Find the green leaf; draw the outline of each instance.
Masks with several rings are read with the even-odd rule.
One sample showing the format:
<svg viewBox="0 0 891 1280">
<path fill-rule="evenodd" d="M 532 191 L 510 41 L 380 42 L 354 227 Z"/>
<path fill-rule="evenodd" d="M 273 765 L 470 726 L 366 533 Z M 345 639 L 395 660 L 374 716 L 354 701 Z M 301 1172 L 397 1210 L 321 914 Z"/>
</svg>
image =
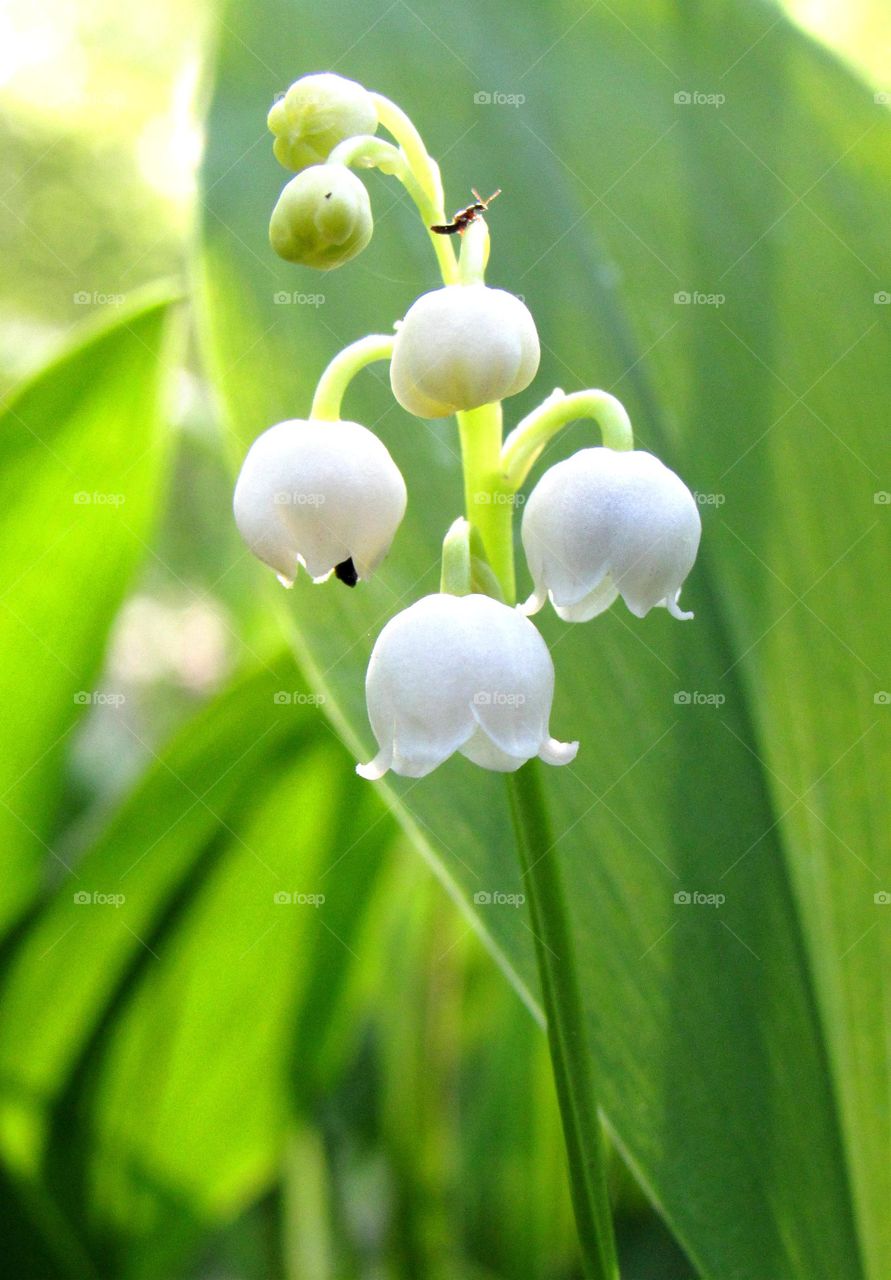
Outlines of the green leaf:
<svg viewBox="0 0 891 1280">
<path fill-rule="evenodd" d="M 546 1041 L 531 1034 L 528 1013 L 456 911 L 444 911 L 442 890 L 418 859 L 413 876 L 401 865 L 391 893 L 382 896 L 382 926 L 367 953 L 376 958 L 388 980 L 373 983 L 372 1029 L 380 1052 L 380 1145 L 387 1152 L 397 1184 L 396 1251 L 409 1259 L 410 1273 L 433 1277 L 473 1274 L 519 1278 L 571 1274 L 578 1270 L 578 1246 L 566 1182 L 565 1152 Z"/>
<path fill-rule="evenodd" d="M 232 10 L 222 39 L 205 170 L 204 318 L 211 363 L 229 410 L 235 455 L 273 421 L 307 413 L 315 378 L 340 345 L 389 326 L 437 276 L 412 209 L 380 175 L 367 176 L 378 223 L 371 246 L 348 267 L 321 276 L 278 262 L 265 243 L 267 218 L 286 176 L 260 141 L 268 102 L 298 74 L 333 67 L 400 101 L 443 164 L 448 208 L 461 206 L 470 183 L 506 189 L 492 213 L 491 282 L 524 294 L 544 340 L 536 386 L 506 405 L 508 426 L 554 387 L 604 386 L 627 402 L 640 445 L 664 457 L 702 496 L 704 548 L 684 595 L 697 620 L 633 619 L 618 606 L 587 627 L 540 619 L 558 666 L 553 731 L 582 741 L 576 764 L 547 775 L 607 1120 L 626 1156 L 703 1275 L 738 1280 L 768 1276 L 883 1279 L 891 1266 L 889 1127 L 884 987 L 891 937 L 875 892 L 891 889 L 887 843 L 891 738 L 885 702 L 888 552 L 886 435 L 891 311 L 872 300 L 891 280 L 885 226 L 891 125 L 872 95 L 766 5 L 725 0 L 706 6 L 540 4 L 511 26 L 494 0 L 454 5 L 447 34 L 433 0 L 383 11 L 369 31 L 346 2 L 304 11 L 282 0 Z M 390 615 L 438 584 L 438 543 L 462 504 L 454 424 L 411 421 L 391 400 L 384 376 L 370 373 L 349 392 L 346 412 L 378 430 L 409 482 L 409 515 L 378 578 L 354 592 L 299 583 L 289 604 L 303 665 L 357 756 L 371 757 L 362 681 L 373 638 Z M 384 787 L 420 849 L 470 911 L 475 891 L 520 889 L 501 780 L 456 759 L 422 782 Z M 481 931 L 534 1007 L 531 939 L 521 914 L 492 904 L 474 910 Z M 578 424 L 545 461 L 592 441 L 591 429 Z M 519 107 L 474 102 L 475 93 L 523 94 Z M 675 902 L 675 893 L 724 895 L 720 906 Z"/>
<path fill-rule="evenodd" d="M 52 841 L 63 759 L 73 726 L 99 691 L 94 687 L 107 632 L 145 548 L 145 539 L 153 521 L 165 454 L 161 417 L 170 298 L 166 296 L 127 312 L 124 317 L 67 351 L 18 391 L 0 412 L 0 560 L 4 578 L 0 593 L 0 705 L 3 709 L 4 743 L 0 756 L 0 834 L 6 869 L 0 901 L 0 923 L 13 918 L 33 893 L 45 862 L 62 871 L 64 862 Z"/>
<path fill-rule="evenodd" d="M 11 952 L 0 997 L 0 1129 L 5 1164 L 40 1203 L 46 1218 L 66 1221 L 101 1276 L 166 1277 L 211 1226 L 235 1214 L 268 1186 L 280 1157 L 297 1098 L 304 1104 L 326 1083 L 307 1046 L 323 1043 L 355 957 L 355 937 L 383 866 L 393 827 L 375 794 L 346 798 L 353 779 L 348 760 L 317 716 L 280 696 L 296 687 L 291 661 L 284 657 L 220 697 L 183 731 L 112 818 L 105 832 Z M 327 984 L 325 1001 L 320 1000 L 320 969 Z"/>
</svg>

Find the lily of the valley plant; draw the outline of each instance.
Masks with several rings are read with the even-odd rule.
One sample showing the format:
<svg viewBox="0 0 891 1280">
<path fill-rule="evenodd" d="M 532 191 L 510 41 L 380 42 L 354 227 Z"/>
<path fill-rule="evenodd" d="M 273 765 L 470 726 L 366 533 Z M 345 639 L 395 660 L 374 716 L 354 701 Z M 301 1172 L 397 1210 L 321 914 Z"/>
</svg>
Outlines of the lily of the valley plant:
<svg viewBox="0 0 891 1280">
<path fill-rule="evenodd" d="M 426 420 L 456 416 L 462 452 L 466 511 L 444 534 L 441 592 L 417 600 L 386 623 L 370 654 L 366 685 L 369 718 L 379 751 L 357 771 L 373 781 L 389 772 L 420 779 L 458 752 L 482 768 L 513 774 L 536 757 L 552 766 L 571 764 L 580 744 L 556 740 L 549 725 L 555 675 L 548 647 L 530 617 L 549 603 L 564 622 L 588 622 L 619 598 L 637 618 L 659 605 L 681 620 L 680 591 L 696 557 L 701 530 L 697 504 L 684 483 L 652 454 L 634 450 L 630 418 L 616 398 L 601 390 L 554 391 L 503 438 L 502 401 L 528 387 L 539 368 L 539 340 L 533 317 L 518 297 L 484 283 L 490 245 L 483 201 L 471 206 L 449 235 L 439 170 L 410 119 L 387 99 L 333 73 L 300 78 L 268 113 L 275 157 L 293 173 L 270 216 L 270 243 L 282 258 L 304 266 L 331 271 L 365 249 L 374 232 L 370 200 L 355 169 L 375 167 L 402 182 L 416 204 L 439 264 L 444 286 L 417 298 L 391 333 L 362 337 L 335 357 L 319 381 L 308 415 L 272 425 L 253 444 L 242 466 L 234 498 L 235 518 L 248 547 L 290 587 L 302 567 L 317 583 L 332 577 L 353 588 L 375 571 L 397 538 L 406 503 L 406 483 L 383 443 L 365 426 L 341 418 L 341 401 L 351 378 L 372 361 L 389 360 L 392 394 L 407 413 Z M 535 766 L 528 766 L 511 781 L 511 803 L 531 910 L 583 1260 L 589 1277 L 617 1276 L 594 1085 L 560 884 Z M 546 445 L 570 422 L 591 418 L 600 428 L 603 446 L 586 448 L 541 474 L 524 507 L 521 537 L 534 590 L 523 605 L 516 604 L 512 525 L 519 491 Z"/>
</svg>

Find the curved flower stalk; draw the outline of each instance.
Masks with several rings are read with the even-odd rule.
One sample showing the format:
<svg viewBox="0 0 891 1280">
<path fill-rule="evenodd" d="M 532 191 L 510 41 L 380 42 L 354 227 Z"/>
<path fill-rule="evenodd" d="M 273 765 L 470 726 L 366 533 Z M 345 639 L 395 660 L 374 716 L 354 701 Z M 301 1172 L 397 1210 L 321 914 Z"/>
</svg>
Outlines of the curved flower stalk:
<svg viewBox="0 0 891 1280">
<path fill-rule="evenodd" d="M 536 771 L 540 762 L 571 766 L 579 743 L 554 740 L 549 725 L 556 673 L 545 641 L 528 617 L 550 598 L 560 619 L 579 622 L 597 616 L 620 595 L 638 617 L 659 604 L 683 619 L 678 596 L 697 554 L 701 522 L 694 498 L 682 481 L 651 454 L 635 450 L 630 420 L 621 402 L 602 390 L 553 391 L 503 438 L 503 401 L 529 387 L 539 367 L 540 343 L 534 320 L 522 299 L 485 283 L 489 257 L 488 200 L 477 196 L 447 221 L 438 166 L 408 116 L 394 102 L 341 77 L 325 74 L 299 79 L 268 115 L 277 159 L 296 171 L 271 215 L 270 238 L 277 253 L 302 267 L 327 270 L 344 264 L 366 247 L 373 232 L 370 202 L 356 170 L 372 168 L 401 182 L 417 207 L 444 285 L 419 296 L 390 333 L 362 337 L 334 357 L 320 379 L 307 418 L 281 423 L 256 440 L 244 463 L 235 494 L 236 521 L 250 548 L 289 584 L 302 563 L 317 581 L 333 573 L 351 585 L 370 574 L 389 549 L 406 507 L 405 483 L 388 452 L 369 430 L 343 418 L 342 402 L 351 381 L 368 363 L 389 359 L 393 398 L 416 419 L 456 418 L 461 450 L 465 514 L 453 522 L 443 543 L 441 591 L 412 603 L 387 622 L 373 646 L 366 678 L 367 712 L 379 751 L 357 771 L 371 781 L 389 774 L 421 779 L 454 755 L 506 776 L 522 869 L 528 892 L 585 1276 L 597 1280 L 616 1280 L 618 1274 L 594 1083 L 559 866 Z M 602 446 L 582 450 L 543 473 L 523 513 L 522 540 L 534 586 L 523 609 L 515 608 L 514 518 L 527 477 L 546 447 L 568 423 L 591 418 L 601 430 Z"/>
<path fill-rule="evenodd" d="M 234 512 L 239 531 L 252 552 L 275 570 L 282 584 L 291 587 L 301 564 L 316 582 L 325 581 L 333 572 L 349 586 L 369 577 L 387 553 L 406 508 L 405 482 L 386 448 L 374 434 L 359 424 L 347 421 L 331 421 L 287 420 L 267 430 L 254 442 L 242 466 L 234 494 Z"/>
<path fill-rule="evenodd" d="M 535 627 L 517 611 L 483 594 L 427 596 L 394 617 L 383 629 L 372 652 L 366 682 L 369 716 L 381 751 L 370 764 L 356 766 L 359 775 L 374 781 L 390 770 L 405 777 L 423 778 L 457 751 L 483 768 L 510 773 L 535 756 L 552 765 L 568 764 L 575 757 L 579 743 L 561 743 L 550 736 L 549 721 L 554 685 L 554 668 L 547 646 Z"/>
<path fill-rule="evenodd" d="M 583 450 L 547 470 L 533 491 L 523 512 L 522 539 L 535 588 L 523 611 L 535 614 L 549 598 L 563 620 L 582 623 L 604 612 L 620 594 L 631 612 L 641 618 L 659 604 L 681 621 L 694 617 L 677 605 L 681 587 L 695 561 L 702 525 L 696 501 L 681 480 L 654 456 L 645 452 L 593 448 Z"/>
<path fill-rule="evenodd" d="M 605 391 L 589 389 L 567 394 L 558 387 L 538 406 L 516 425 L 504 441 L 500 456 L 501 469 L 510 488 L 514 491 L 519 489 L 544 448 L 566 425 L 580 419 L 593 419 L 599 425 L 604 445 L 612 450 L 625 451 L 634 448 L 632 427 L 629 416 L 620 401 Z"/>
</svg>

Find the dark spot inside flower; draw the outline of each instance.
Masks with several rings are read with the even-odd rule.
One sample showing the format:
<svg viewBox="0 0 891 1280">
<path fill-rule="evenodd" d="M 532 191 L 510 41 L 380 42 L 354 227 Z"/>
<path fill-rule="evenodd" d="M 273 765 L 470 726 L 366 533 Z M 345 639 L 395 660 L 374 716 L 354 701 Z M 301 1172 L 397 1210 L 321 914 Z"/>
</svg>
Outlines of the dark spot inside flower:
<svg viewBox="0 0 891 1280">
<path fill-rule="evenodd" d="M 348 558 L 336 566 L 334 572 L 337 579 L 350 587 L 355 587 L 358 581 L 358 575 L 353 562 L 352 558 Z"/>
<path fill-rule="evenodd" d="M 332 192 L 327 192 L 324 198 L 326 199 L 330 199 L 332 194 Z"/>
</svg>

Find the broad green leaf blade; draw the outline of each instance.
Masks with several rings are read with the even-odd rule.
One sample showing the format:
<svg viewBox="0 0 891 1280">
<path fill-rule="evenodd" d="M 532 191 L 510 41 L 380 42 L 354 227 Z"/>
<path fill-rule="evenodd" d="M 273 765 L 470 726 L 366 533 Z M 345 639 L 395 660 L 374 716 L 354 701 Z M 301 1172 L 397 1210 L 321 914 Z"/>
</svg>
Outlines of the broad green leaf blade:
<svg viewBox="0 0 891 1280">
<path fill-rule="evenodd" d="M 394 827 L 373 793 L 347 802 L 351 766 L 325 726 L 305 708 L 275 697 L 296 684 L 290 658 L 283 658 L 221 696 L 183 731 L 122 806 L 78 868 L 36 920 L 9 959 L 0 996 L 0 1122 L 6 1163 L 24 1185 L 48 1199 L 47 1212 L 70 1224 L 100 1275 L 167 1277 L 208 1228 L 236 1212 L 264 1189 L 274 1174 L 297 1098 L 324 1082 L 315 1068 L 304 1068 L 312 1038 L 323 1039 L 355 956 L 354 939 L 385 862 Z M 319 999 L 320 964 L 327 980 L 327 1001 Z M 54 1010 L 52 1019 L 29 1016 L 36 1007 Z"/>
<path fill-rule="evenodd" d="M 865 1272 L 881 1278 L 891 1265 L 889 1064 L 884 976 L 891 961 L 891 938 L 874 895 L 891 885 L 887 775 L 891 761 L 891 724 L 886 716 L 888 604 L 880 588 L 891 551 L 886 414 L 891 327 L 884 304 L 891 265 L 887 243 L 878 236 L 891 178 L 891 121 L 872 91 L 841 72 L 824 53 L 787 33 L 771 11 L 721 3 L 693 16 L 686 10 L 656 48 L 677 75 L 656 76 L 664 89 L 701 85 L 725 95 L 723 106 L 681 111 L 677 134 L 652 153 L 652 182 L 618 183 L 603 227 L 605 239 L 629 276 L 629 306 L 644 348 L 671 330 L 653 349 L 649 392 L 661 401 L 660 434 L 705 500 L 705 554 L 727 627 L 732 658 L 718 688 L 738 675 L 752 723 L 744 745 L 762 771 L 792 882 L 840 1114 Z M 761 838 L 722 858 L 721 879 L 729 896 L 745 892 L 744 863 L 759 878 L 771 853 Z M 677 205 L 677 235 L 667 234 L 653 190 L 684 185 L 688 198 Z M 550 143 L 590 183 L 586 150 L 568 129 Z M 636 227 L 645 200 L 653 233 L 633 249 L 615 216 Z M 674 304 L 675 290 L 716 295 L 720 305 Z M 623 174 L 628 157 L 611 141 L 605 162 Z M 585 182 L 575 185 L 576 198 L 586 202 Z"/>
<path fill-rule="evenodd" d="M 20 910 L 38 883 L 41 865 L 49 861 L 62 870 L 52 839 L 60 771 L 71 729 L 98 692 L 94 682 L 102 660 L 106 633 L 145 549 L 145 538 L 153 520 L 165 456 L 161 416 L 166 361 L 169 297 L 142 306 L 65 353 L 14 395 L 0 414 L 0 559 L 4 577 L 0 592 L 0 699 L 4 720 L 4 743 L 0 759 L 0 837 L 6 867 L 0 918 L 6 922 Z"/>
<path fill-rule="evenodd" d="M 703 497 L 704 551 L 684 595 L 697 620 L 683 626 L 662 615 L 637 622 L 619 608 L 587 627 L 540 621 L 558 666 L 554 732 L 583 742 L 576 764 L 548 775 L 608 1120 L 631 1164 L 704 1275 L 736 1280 L 773 1276 L 883 1279 L 889 1268 L 887 1088 L 883 987 L 889 935 L 873 893 L 891 884 L 879 834 L 887 831 L 888 727 L 874 698 L 889 682 L 882 638 L 889 608 L 879 589 L 888 553 L 886 506 L 872 498 L 887 487 L 888 324 L 872 297 L 891 277 L 888 249 L 879 239 L 891 171 L 888 117 L 868 93 L 765 6 L 722 2 L 709 7 L 540 5 L 512 30 L 494 3 L 460 4 L 446 37 L 435 5 L 382 7 L 370 32 L 346 3 L 308 13 L 278 0 L 227 19 L 205 164 L 205 317 L 213 367 L 229 408 L 235 454 L 275 420 L 307 413 L 315 377 L 341 344 L 389 325 L 436 276 L 411 210 L 377 174 L 367 178 L 379 223 L 370 248 L 347 268 L 321 276 L 279 263 L 265 244 L 267 216 L 286 177 L 259 143 L 268 101 L 301 72 L 333 67 L 396 99 L 410 111 L 442 164 L 451 208 L 472 183 L 506 188 L 492 214 L 491 282 L 525 294 L 544 341 L 543 367 L 534 387 L 506 406 L 510 425 L 554 386 L 604 385 L 627 401 L 641 445 L 665 457 Z M 408 419 L 371 372 L 349 394 L 346 412 L 379 431 L 409 482 L 409 516 L 378 579 L 354 592 L 299 583 L 289 604 L 300 655 L 341 731 L 363 759 L 373 752 L 363 704 L 364 663 L 383 621 L 438 582 L 438 543 L 461 504 L 455 429 Z M 455 760 L 424 781 L 388 787 L 408 828 L 459 897 L 520 887 L 500 780 Z M 527 994 L 535 983 L 525 919 L 491 904 L 475 912 L 494 949 Z M 525 97 L 516 108 L 473 99 L 495 90 Z M 578 425 L 548 460 L 593 439 Z M 720 906 L 684 898 L 719 894 Z"/>
</svg>

